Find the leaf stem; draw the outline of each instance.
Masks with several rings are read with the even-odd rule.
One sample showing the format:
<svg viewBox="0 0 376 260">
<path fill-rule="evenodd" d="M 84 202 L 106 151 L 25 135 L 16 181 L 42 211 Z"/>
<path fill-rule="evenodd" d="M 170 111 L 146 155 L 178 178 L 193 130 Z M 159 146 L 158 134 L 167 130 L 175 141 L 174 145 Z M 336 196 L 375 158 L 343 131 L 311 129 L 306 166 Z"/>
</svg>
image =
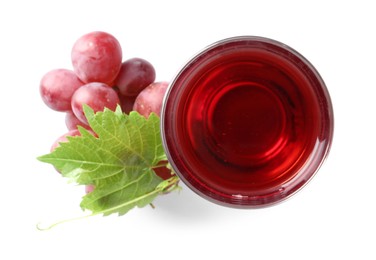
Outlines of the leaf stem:
<svg viewBox="0 0 376 260">
<path fill-rule="evenodd" d="M 150 192 L 143 195 L 132 200 L 110 208 L 108 208 L 105 210 L 87 215 L 71 218 L 59 221 L 50 225 L 46 227 L 42 227 L 40 222 L 36 226 L 37 230 L 44 231 L 49 230 L 58 225 L 69 222 L 83 219 L 97 215 L 101 214 L 105 214 L 121 208 L 127 206 L 151 196 L 157 195 L 158 193 L 162 193 L 171 191 L 177 188 L 178 188 L 178 186 L 179 178 L 175 175 L 170 178 L 160 183 L 155 189 Z M 155 208 L 153 204 L 151 203 L 150 202 L 151 208 Z"/>
<path fill-rule="evenodd" d="M 161 193 L 175 189 L 175 185 L 179 182 L 179 178 L 176 176 L 172 176 L 172 177 L 164 181 L 153 190 L 150 192 L 138 197 L 134 199 L 123 203 L 101 211 L 97 212 L 92 215 L 104 214 L 109 213 L 122 208 L 130 205 L 142 200 L 146 199 L 147 197 L 156 195 L 159 193 Z"/>
</svg>

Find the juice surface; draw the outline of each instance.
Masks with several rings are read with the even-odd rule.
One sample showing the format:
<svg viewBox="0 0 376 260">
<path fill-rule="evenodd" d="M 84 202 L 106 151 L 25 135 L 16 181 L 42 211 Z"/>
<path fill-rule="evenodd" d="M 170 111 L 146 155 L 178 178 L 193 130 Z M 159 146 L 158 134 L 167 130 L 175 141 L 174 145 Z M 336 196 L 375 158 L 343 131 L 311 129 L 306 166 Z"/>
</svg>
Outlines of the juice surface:
<svg viewBox="0 0 376 260">
<path fill-rule="evenodd" d="M 194 62 L 184 70 L 175 84 L 181 91 L 171 90 L 170 97 L 176 100 L 165 107 L 174 111 L 170 116 L 174 123 L 165 124 L 165 134 L 169 136 L 166 141 L 173 140 L 174 144 L 169 152 L 180 175 L 196 190 L 218 200 L 234 200 L 234 203 L 241 203 L 242 198 L 251 203 L 268 203 L 290 194 L 300 187 L 312 176 L 321 160 L 316 162 L 314 167 L 307 164 L 314 159 L 313 152 L 324 149 L 328 143 L 330 131 L 325 129 L 328 118 L 322 118 L 322 114 L 327 105 L 319 99 L 326 95 L 321 89 L 311 84 L 320 84 L 311 73 L 295 60 L 285 53 L 279 53 L 266 47 L 256 48 L 237 46 L 226 51 L 221 50 L 221 55 L 215 55 L 209 51 L 203 62 Z M 298 176 L 303 170 L 308 171 L 305 176 Z M 291 182 L 295 183 L 292 187 Z"/>
</svg>

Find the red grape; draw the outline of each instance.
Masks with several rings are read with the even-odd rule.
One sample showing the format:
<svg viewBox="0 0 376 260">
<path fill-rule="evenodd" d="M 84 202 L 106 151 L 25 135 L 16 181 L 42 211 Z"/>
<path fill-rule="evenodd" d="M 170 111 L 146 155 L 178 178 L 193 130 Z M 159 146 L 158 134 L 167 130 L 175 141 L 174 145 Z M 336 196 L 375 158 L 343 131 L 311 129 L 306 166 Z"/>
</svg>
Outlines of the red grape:
<svg viewBox="0 0 376 260">
<path fill-rule="evenodd" d="M 77 90 L 72 97 L 72 110 L 75 116 L 83 123 L 88 124 L 88 123 L 83 111 L 83 104 L 87 105 L 95 111 L 93 112 L 103 111 L 105 107 L 106 107 L 114 111 L 118 103 L 120 103 L 119 98 L 115 90 L 107 85 L 103 83 L 93 82 L 84 85 Z"/>
<path fill-rule="evenodd" d="M 55 69 L 45 74 L 42 78 L 40 84 L 40 92 L 42 99 L 47 106 L 54 110 L 63 112 L 71 110 L 71 98 L 73 94 L 78 88 L 84 84 L 76 75 L 73 71 L 66 69 Z"/>
<path fill-rule="evenodd" d="M 85 185 L 85 193 L 87 194 L 91 192 L 95 189 L 95 185 L 91 184 L 87 184 L 89 185 Z"/>
<path fill-rule="evenodd" d="M 66 113 L 65 121 L 66 127 L 67 125 L 68 130 L 72 130 L 77 129 L 77 126 L 81 126 L 89 130 L 92 129 L 89 126 L 79 120 L 74 114 L 75 113 L 71 112 L 72 111 Z"/>
<path fill-rule="evenodd" d="M 160 116 L 160 114 L 162 106 L 163 98 L 168 86 L 168 82 L 156 82 L 151 84 L 143 90 L 140 93 L 137 97 L 134 104 L 133 109 L 142 115 L 146 117 L 147 117 L 153 112 Z"/>
<path fill-rule="evenodd" d="M 171 172 L 171 170 L 164 166 L 160 166 L 160 167 L 153 168 L 154 172 L 161 178 L 165 180 L 170 178 L 174 175 Z M 160 165 L 164 165 L 168 163 L 168 161 L 162 161 L 158 164 Z"/>
<path fill-rule="evenodd" d="M 99 82 L 110 84 L 114 81 L 120 69 L 122 60 L 122 51 L 119 41 L 113 36 L 105 32 L 96 31 L 84 35 L 77 40 L 72 49 L 71 56 L 74 70 L 77 75 L 84 83 Z"/>
<path fill-rule="evenodd" d="M 125 96 L 120 93 L 120 91 L 117 86 L 114 86 L 113 88 L 117 93 L 120 101 L 120 105 L 123 113 L 129 114 L 132 110 L 133 112 L 133 107 L 136 97 L 129 96 Z"/>
<path fill-rule="evenodd" d="M 81 135 L 79 131 L 76 129 L 72 130 L 70 130 L 70 131 L 62 135 L 58 138 L 57 138 L 53 144 L 50 149 L 51 152 L 55 150 L 56 148 L 60 146 L 60 143 L 65 142 L 67 142 L 67 136 L 77 136 Z"/>
<path fill-rule="evenodd" d="M 115 81 L 115 85 L 119 88 L 121 94 L 125 96 L 136 96 L 145 88 L 149 85 L 154 82 L 156 75 L 155 70 L 151 63 L 143 59 L 139 58 L 132 58 L 122 63 L 121 68 L 117 77 Z"/>
<path fill-rule="evenodd" d="M 131 97 L 119 95 L 120 103 L 121 108 L 124 113 L 129 114 L 133 109 L 133 107 L 136 97 Z"/>
</svg>

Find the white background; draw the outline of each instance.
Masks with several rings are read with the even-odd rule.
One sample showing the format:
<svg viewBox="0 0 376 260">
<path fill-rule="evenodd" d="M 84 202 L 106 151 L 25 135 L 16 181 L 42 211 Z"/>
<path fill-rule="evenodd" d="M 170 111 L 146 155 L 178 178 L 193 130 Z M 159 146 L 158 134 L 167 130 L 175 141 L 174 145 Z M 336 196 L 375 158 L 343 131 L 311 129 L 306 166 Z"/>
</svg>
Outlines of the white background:
<svg viewBox="0 0 376 260">
<path fill-rule="evenodd" d="M 0 164 L 0 259 L 255 259 L 363 259 L 376 259 L 376 194 L 375 190 L 376 132 L 376 41 L 375 36 L 376 10 L 371 1 L 237 1 L 167 1 L 161 0 L 107 1 L 19 1 L 0 2 L 0 71 L 1 75 L 0 100 Z M 153 63 L 157 71 L 157 80 L 170 80 L 187 59 L 207 45 L 226 37 L 240 35 L 256 35 L 268 37 L 284 42 L 299 51 L 314 64 L 324 79 L 331 94 L 335 113 L 335 136 L 330 156 L 310 184 L 288 201 L 273 207 L 259 210 L 239 210 L 221 207 L 204 200 L 185 187 L 180 193 L 174 193 L 156 199 L 154 211 L 151 207 L 133 210 L 124 216 L 95 217 L 63 224 L 43 233 L 35 228 L 38 221 L 46 225 L 62 219 L 83 215 L 78 205 L 84 189 L 70 185 L 49 165 L 38 162 L 35 157 L 48 152 L 53 141 L 66 131 L 63 114 L 47 109 L 39 95 L 39 82 L 44 73 L 55 68 L 71 68 L 70 51 L 75 40 L 82 35 L 95 30 L 108 31 L 122 43 L 124 58 L 142 57 Z"/>
</svg>

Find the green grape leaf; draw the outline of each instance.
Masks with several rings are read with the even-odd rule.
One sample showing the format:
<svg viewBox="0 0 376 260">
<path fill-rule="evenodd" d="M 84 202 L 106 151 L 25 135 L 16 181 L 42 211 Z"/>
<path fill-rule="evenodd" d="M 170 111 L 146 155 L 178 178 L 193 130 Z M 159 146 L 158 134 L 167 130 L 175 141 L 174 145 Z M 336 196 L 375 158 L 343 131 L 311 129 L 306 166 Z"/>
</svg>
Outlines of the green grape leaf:
<svg viewBox="0 0 376 260">
<path fill-rule="evenodd" d="M 124 214 L 134 207 L 142 207 L 151 203 L 157 195 L 164 191 L 167 187 L 176 186 L 178 181 L 176 175 L 167 180 L 162 179 L 152 170 L 162 161 L 167 161 L 160 135 L 160 121 L 158 116 L 152 113 L 147 119 L 136 112 L 132 112 L 128 115 L 122 112 L 119 106 L 113 111 L 106 109 L 102 112 L 95 112 L 85 104 L 84 109 L 85 114 L 93 133 L 83 128 L 79 128 L 81 136 L 67 137 L 68 141 L 63 143 L 49 154 L 38 157 L 40 161 L 52 164 L 65 177 L 78 184 L 85 185 L 94 185 L 95 189 L 83 197 L 81 204 L 82 210 L 90 210 L 93 215 L 99 214 L 108 215 L 113 213 Z"/>
</svg>

